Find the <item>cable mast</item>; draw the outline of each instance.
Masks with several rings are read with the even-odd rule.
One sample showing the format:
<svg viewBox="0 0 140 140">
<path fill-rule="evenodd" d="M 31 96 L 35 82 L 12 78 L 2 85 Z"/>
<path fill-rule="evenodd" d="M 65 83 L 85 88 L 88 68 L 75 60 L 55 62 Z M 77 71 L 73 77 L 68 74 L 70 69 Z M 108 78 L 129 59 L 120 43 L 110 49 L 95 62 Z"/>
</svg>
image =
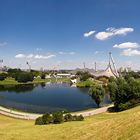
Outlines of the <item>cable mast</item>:
<svg viewBox="0 0 140 140">
<path fill-rule="evenodd" d="M 3 59 L 1 59 L 0 62 L 0 68 L 2 71 L 3 67 Z"/>
<path fill-rule="evenodd" d="M 28 70 L 30 73 L 31 69 L 31 66 L 27 60 L 26 64 L 28 65 Z"/>
<path fill-rule="evenodd" d="M 86 69 L 85 62 L 83 62 L 84 70 Z"/>
<path fill-rule="evenodd" d="M 97 70 L 97 66 L 96 62 L 94 63 L 95 67 L 95 73 Z"/>
<path fill-rule="evenodd" d="M 119 76 L 115 63 L 111 52 L 109 52 L 109 65 L 111 69 L 111 63 L 112 61 L 114 72 L 113 72 L 117 78 Z"/>
</svg>

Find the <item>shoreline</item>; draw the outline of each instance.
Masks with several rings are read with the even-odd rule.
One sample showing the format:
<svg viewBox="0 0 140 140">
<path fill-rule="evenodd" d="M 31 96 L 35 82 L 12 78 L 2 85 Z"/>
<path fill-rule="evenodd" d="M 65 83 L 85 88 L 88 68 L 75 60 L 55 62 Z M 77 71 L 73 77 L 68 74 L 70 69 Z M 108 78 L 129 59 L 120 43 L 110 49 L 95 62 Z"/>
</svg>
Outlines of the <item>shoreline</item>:
<svg viewBox="0 0 140 140">
<path fill-rule="evenodd" d="M 21 112 L 13 110 L 0 106 L 0 114 L 14 118 L 18 119 L 33 120 L 34 120 L 39 117 L 43 115 L 44 114 L 29 113 L 25 112 Z M 84 115 L 82 116 L 86 117 L 102 113 L 107 112 L 108 108 L 113 107 L 112 103 L 111 105 L 95 109 L 91 110 L 85 110 L 77 112 L 71 112 L 72 115 Z"/>
<path fill-rule="evenodd" d="M 18 82 L 13 78 L 8 78 L 2 81 L 0 81 L 0 85 L 4 85 L 2 86 L 9 85 L 23 85 L 34 84 L 38 84 L 50 82 L 66 82 L 70 83 L 70 79 L 68 78 L 57 78 L 57 81 L 55 78 L 41 79 L 39 78 L 35 79 L 31 82 L 24 82 L 26 83 L 22 82 Z"/>
</svg>

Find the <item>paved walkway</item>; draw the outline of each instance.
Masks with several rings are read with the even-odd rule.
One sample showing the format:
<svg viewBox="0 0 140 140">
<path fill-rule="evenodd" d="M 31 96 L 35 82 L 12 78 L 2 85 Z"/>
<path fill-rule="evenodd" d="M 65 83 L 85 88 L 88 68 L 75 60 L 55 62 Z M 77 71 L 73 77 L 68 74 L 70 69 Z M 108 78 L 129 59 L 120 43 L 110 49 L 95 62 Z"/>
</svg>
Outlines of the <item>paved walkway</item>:
<svg viewBox="0 0 140 140">
<path fill-rule="evenodd" d="M 0 106 L 0 114 L 1 114 L 15 118 L 21 119 L 34 120 L 40 116 L 42 116 L 42 114 L 36 114 L 28 113 L 20 112 L 8 109 Z M 87 111 L 82 112 L 72 113 L 72 115 L 80 115 L 80 114 L 84 116 L 84 117 L 89 116 L 91 116 L 97 114 L 103 113 L 107 111 L 109 107 L 111 107 L 114 105 L 109 105 L 111 106 L 103 107 L 98 109 Z"/>
</svg>

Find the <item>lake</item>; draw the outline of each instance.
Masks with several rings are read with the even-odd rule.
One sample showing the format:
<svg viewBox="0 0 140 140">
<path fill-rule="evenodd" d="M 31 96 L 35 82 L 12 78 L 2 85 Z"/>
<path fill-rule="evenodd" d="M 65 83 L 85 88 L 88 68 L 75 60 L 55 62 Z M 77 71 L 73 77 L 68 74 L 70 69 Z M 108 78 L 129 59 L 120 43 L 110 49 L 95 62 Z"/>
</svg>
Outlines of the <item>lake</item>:
<svg viewBox="0 0 140 140">
<path fill-rule="evenodd" d="M 0 86 L 0 105 L 9 108 L 26 111 L 26 112 L 41 113 L 51 112 L 63 110 L 72 111 L 78 111 L 85 110 L 91 108 L 96 108 L 96 104 L 94 100 L 91 96 L 88 95 L 88 88 L 81 88 L 71 87 L 70 84 L 64 83 L 59 84 L 57 83 L 42 83 L 44 84 L 34 85 L 17 85 L 13 86 L 13 85 Z M 102 104 L 106 104 L 111 103 L 111 102 L 108 96 L 106 95 Z"/>
</svg>

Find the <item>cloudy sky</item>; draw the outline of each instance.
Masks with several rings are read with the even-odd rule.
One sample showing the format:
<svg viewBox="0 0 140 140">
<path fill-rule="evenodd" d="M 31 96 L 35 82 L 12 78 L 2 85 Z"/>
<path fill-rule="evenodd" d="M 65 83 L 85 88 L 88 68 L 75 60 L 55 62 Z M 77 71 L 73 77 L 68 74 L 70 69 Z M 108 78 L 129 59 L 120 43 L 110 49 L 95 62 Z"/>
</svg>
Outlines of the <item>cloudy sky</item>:
<svg viewBox="0 0 140 140">
<path fill-rule="evenodd" d="M 108 61 L 108 53 L 111 51 L 115 60 L 117 67 L 126 66 L 130 66 L 134 69 L 140 69 L 140 18 L 139 16 L 140 10 L 139 6 L 140 2 L 139 0 L 0 0 L 0 59 L 4 59 L 4 65 L 14 67 L 27 68 L 26 62 L 28 61 L 33 69 L 39 69 L 42 67 L 45 69 L 71 69 L 79 67 L 82 68 L 85 62 L 86 67 L 93 68 L 95 60 L 97 63 L 97 68 L 105 68 Z"/>
</svg>

